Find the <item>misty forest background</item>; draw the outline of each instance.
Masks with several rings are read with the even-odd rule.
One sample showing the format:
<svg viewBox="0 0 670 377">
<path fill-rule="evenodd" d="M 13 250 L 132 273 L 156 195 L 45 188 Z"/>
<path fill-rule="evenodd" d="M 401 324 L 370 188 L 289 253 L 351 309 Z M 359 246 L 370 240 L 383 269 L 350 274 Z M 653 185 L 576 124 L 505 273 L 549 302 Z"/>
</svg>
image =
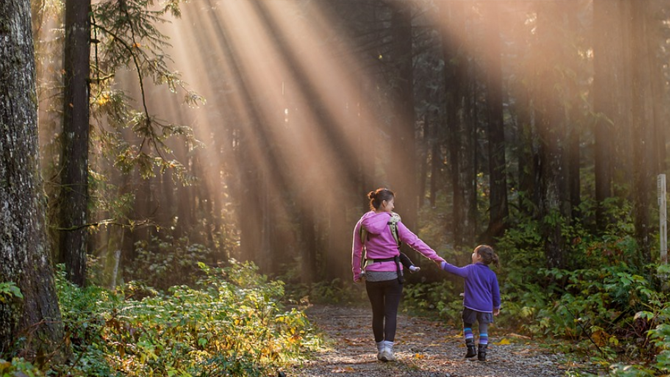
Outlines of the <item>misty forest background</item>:
<svg viewBox="0 0 670 377">
<path fill-rule="evenodd" d="M 57 274 L 57 294 L 42 290 L 34 295 L 59 295 L 65 326 L 79 314 L 64 308 L 64 299 L 83 289 L 109 292 L 123 290 L 122 298 L 139 299 L 213 282 L 210 269 L 221 269 L 228 282 L 242 284 L 235 273 L 261 284 L 285 283 L 291 299 L 316 302 L 365 302 L 351 281 L 351 229 L 368 208 L 367 191 L 386 186 L 396 192 L 396 209 L 405 224 L 448 261 L 460 265 L 469 263 L 470 250 L 480 242 L 494 245 L 503 264 L 497 269 L 504 303 L 501 325 L 527 334 L 576 340 L 591 357 L 637 364 L 636 373 L 660 373 L 670 366 L 667 291 L 667 255 L 660 251 L 657 176 L 668 173 L 670 2 L 662 0 L 481 1 L 475 0 L 206 0 L 152 4 L 143 0 L 97 1 L 88 9 L 73 1 L 31 1 L 38 108 L 39 150 L 47 236 L 44 243 Z M 458 325 L 459 280 L 447 277 L 412 250 L 405 250 L 423 271 L 409 276 L 403 305 L 439 315 Z M 3 269 L 0 306 L 17 298 L 15 287 L 28 299 L 32 273 Z M 15 333 L 3 333 L 3 355 L 17 354 L 21 320 L 13 320 Z M 106 323 L 107 328 L 122 334 L 123 326 Z"/>
</svg>

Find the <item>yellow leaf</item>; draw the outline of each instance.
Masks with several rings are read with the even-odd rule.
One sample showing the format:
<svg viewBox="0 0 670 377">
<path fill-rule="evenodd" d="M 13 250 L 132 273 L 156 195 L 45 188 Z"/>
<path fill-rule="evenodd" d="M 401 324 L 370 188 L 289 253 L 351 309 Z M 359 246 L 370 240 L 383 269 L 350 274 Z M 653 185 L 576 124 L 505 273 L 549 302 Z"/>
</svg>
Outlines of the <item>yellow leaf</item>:
<svg viewBox="0 0 670 377">
<path fill-rule="evenodd" d="M 512 343 L 508 340 L 509 339 L 504 338 L 499 341 L 500 342 L 498 342 L 494 344 L 501 345 L 508 345 Z"/>
<path fill-rule="evenodd" d="M 421 354 L 417 354 L 419 353 L 415 354 L 415 358 L 418 359 L 424 359 L 425 357 L 425 355 Z"/>
</svg>

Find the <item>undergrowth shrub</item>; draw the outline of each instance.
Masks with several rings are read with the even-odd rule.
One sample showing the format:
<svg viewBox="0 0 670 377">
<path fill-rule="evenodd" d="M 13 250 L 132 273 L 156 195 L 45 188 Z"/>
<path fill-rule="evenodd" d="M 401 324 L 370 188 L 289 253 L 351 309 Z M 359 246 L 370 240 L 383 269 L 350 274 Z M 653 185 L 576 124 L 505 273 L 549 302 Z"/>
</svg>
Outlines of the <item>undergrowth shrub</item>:
<svg viewBox="0 0 670 377">
<path fill-rule="evenodd" d="M 125 268 L 124 277 L 127 281 L 140 281 L 147 285 L 160 290 L 164 290 L 175 285 L 192 285 L 204 275 L 198 264 L 211 262 L 212 250 L 202 244 L 190 242 L 187 237 L 175 238 L 168 235 L 161 238 L 152 237 L 151 242 L 142 240 L 135 243 L 135 252 L 136 256 L 132 262 Z"/>
<path fill-rule="evenodd" d="M 345 281 L 338 279 L 332 279 L 334 280 L 317 282 L 310 284 L 297 283 L 291 284 L 287 289 L 287 295 L 290 302 L 297 304 L 324 304 L 347 305 L 360 305 L 363 303 L 367 304 L 368 300 L 365 291 L 364 283 L 356 283 Z"/>
<path fill-rule="evenodd" d="M 642 360 L 637 364 L 618 363 L 612 366 L 613 375 L 627 377 L 661 375 L 670 375 L 670 298 L 667 292 L 668 277 L 670 276 L 670 265 L 659 265 L 656 271 L 658 277 L 664 280 L 665 288 L 665 293 L 651 292 L 651 297 L 645 309 L 636 313 L 634 317 L 635 321 L 645 323 L 649 329 L 646 333 L 648 336 L 651 360 Z"/>
<path fill-rule="evenodd" d="M 233 262 L 229 268 L 212 268 L 199 264 L 204 276 L 199 282 L 197 289 L 182 285 L 172 287 L 165 293 L 143 287 L 143 298 L 134 300 L 132 291 L 138 288 L 130 283 L 116 291 L 109 291 L 98 287 L 78 288 L 67 282 L 62 273 L 56 280 L 64 323 L 74 355 L 70 365 L 60 367 L 57 372 L 76 376 L 263 376 L 276 369 L 300 361 L 306 352 L 317 347 L 320 340 L 313 334 L 304 313 L 295 309 L 284 311 L 280 301 L 285 292 L 281 281 L 268 282 L 266 277 L 257 273 L 257 269 L 253 264 Z"/>
<path fill-rule="evenodd" d="M 45 376 L 43 372 L 31 363 L 24 360 L 23 358 L 15 357 L 11 361 L 7 361 L 1 358 L 0 359 L 0 376 L 5 377 L 40 377 Z"/>
<path fill-rule="evenodd" d="M 459 295 L 462 290 L 462 285 L 457 289 L 452 281 L 445 280 L 435 283 L 417 284 L 407 284 L 403 289 L 403 309 L 431 316 L 436 315 L 445 320 L 452 325 L 460 326 L 462 306 L 462 297 Z"/>
<path fill-rule="evenodd" d="M 570 340 L 565 350 L 589 357 L 605 366 L 610 366 L 610 374 L 620 376 L 662 375 L 669 373 L 670 357 L 670 295 L 667 289 L 669 271 L 667 266 L 647 265 L 641 256 L 630 217 L 630 205 L 616 201 L 608 208 L 611 221 L 604 235 L 595 235 L 578 222 L 568 223 L 556 216 L 546 221 L 559 221 L 564 243 L 565 269 L 548 269 L 544 251 L 544 240 L 541 236 L 542 222 L 526 216 L 517 215 L 503 237 L 497 241 L 495 248 L 500 257 L 501 267 L 495 268 L 501 287 L 502 309 L 496 325 L 536 338 L 556 338 Z M 453 285 L 437 283 L 405 287 L 404 302 L 406 306 L 426 310 L 438 309 L 441 315 L 456 324 L 460 324 L 461 297 L 458 283 Z M 440 252 L 449 261 L 454 260 L 453 249 Z M 589 208 L 583 208 L 581 213 L 588 213 Z"/>
</svg>

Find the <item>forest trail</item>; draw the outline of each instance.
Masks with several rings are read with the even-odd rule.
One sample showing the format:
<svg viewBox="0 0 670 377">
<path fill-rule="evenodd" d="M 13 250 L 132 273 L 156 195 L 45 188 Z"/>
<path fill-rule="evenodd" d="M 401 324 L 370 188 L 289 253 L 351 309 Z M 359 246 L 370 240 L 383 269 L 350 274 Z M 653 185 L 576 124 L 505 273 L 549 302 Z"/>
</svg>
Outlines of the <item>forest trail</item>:
<svg viewBox="0 0 670 377">
<path fill-rule="evenodd" d="M 464 359 L 465 349 L 459 330 L 442 323 L 404 314 L 399 315 L 395 349 L 397 362 L 384 363 L 377 361 L 375 347 L 370 327 L 371 313 L 368 308 L 358 308 L 316 305 L 308 308 L 306 313 L 311 322 L 323 332 L 327 340 L 327 348 L 311 361 L 286 372 L 286 376 L 380 376 L 420 376 L 424 377 L 507 376 L 514 377 L 563 376 L 577 367 L 565 361 L 564 355 L 540 348 L 531 341 L 519 336 L 497 333 L 495 328 L 491 330 L 488 362 L 468 361 Z"/>
</svg>

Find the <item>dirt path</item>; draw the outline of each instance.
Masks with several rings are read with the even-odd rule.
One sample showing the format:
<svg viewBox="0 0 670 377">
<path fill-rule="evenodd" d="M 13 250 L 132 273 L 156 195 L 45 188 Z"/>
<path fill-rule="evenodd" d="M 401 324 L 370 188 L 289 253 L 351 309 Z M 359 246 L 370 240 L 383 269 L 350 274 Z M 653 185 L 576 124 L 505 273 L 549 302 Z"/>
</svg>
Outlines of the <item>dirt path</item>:
<svg viewBox="0 0 670 377">
<path fill-rule="evenodd" d="M 370 329 L 371 313 L 363 308 L 347 308 L 331 306 L 311 306 L 306 312 L 311 321 L 322 331 L 330 341 L 326 350 L 301 367 L 287 372 L 287 376 L 392 376 L 460 377 L 469 376 L 508 376 L 512 377 L 561 376 L 569 375 L 570 367 L 561 354 L 552 354 L 548 350 L 539 348 L 527 339 L 496 333 L 492 330 L 487 362 L 467 361 L 463 358 L 465 348 L 458 329 L 450 328 L 446 325 L 421 318 L 399 315 L 395 351 L 398 362 L 384 363 L 376 360 L 376 350 Z"/>
</svg>

